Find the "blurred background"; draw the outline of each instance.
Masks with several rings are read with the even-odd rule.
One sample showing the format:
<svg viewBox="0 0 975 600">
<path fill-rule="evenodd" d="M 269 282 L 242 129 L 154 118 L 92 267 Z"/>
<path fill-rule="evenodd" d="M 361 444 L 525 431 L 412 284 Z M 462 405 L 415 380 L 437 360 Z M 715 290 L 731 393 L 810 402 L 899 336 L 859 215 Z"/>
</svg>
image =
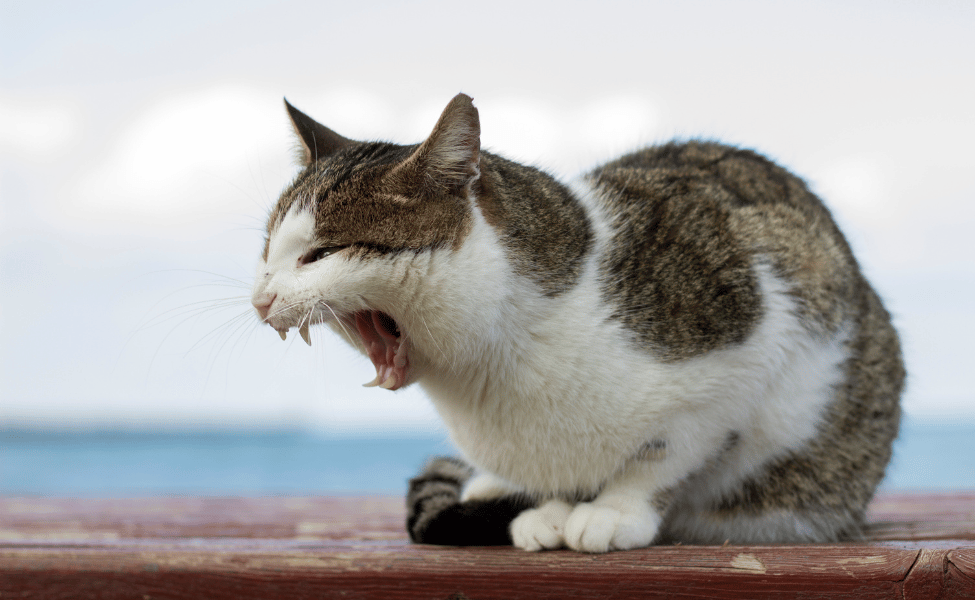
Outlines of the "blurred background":
<svg viewBox="0 0 975 600">
<path fill-rule="evenodd" d="M 267 211 L 295 172 L 294 145 L 282 97 L 347 137 L 413 143 L 423 139 L 450 98 L 459 91 L 472 95 L 481 114 L 484 148 L 569 176 L 638 145 L 675 138 L 709 137 L 757 149 L 805 178 L 831 207 L 901 331 L 909 373 L 905 424 L 886 486 L 893 488 L 975 488 L 975 396 L 968 378 L 975 359 L 975 178 L 975 35 L 975 4 L 956 1 L 805 1 L 563 2 L 327 1 L 26 2 L 0 1 L 0 493 L 102 495 L 401 491 L 427 454 L 452 452 L 430 404 L 417 388 L 398 393 L 360 387 L 373 376 L 372 367 L 323 329 L 312 330 L 312 348 L 260 326 L 247 301 Z"/>
</svg>

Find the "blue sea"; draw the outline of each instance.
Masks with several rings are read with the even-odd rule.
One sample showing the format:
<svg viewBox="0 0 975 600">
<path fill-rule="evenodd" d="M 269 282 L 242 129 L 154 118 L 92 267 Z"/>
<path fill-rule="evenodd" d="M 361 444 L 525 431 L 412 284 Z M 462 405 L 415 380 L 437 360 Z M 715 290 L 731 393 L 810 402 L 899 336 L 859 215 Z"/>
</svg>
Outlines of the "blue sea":
<svg viewBox="0 0 975 600">
<path fill-rule="evenodd" d="M 431 455 L 456 454 L 447 440 L 440 436 L 404 436 L 334 437 L 298 431 L 48 431 L 9 427 L 0 429 L 0 495 L 33 495 L 87 497 L 130 497 L 164 495 L 191 495 L 214 496 L 241 495 L 405 494 L 407 482 Z M 944 424 L 905 422 L 883 490 L 926 490 L 975 489 L 975 424 Z"/>
</svg>

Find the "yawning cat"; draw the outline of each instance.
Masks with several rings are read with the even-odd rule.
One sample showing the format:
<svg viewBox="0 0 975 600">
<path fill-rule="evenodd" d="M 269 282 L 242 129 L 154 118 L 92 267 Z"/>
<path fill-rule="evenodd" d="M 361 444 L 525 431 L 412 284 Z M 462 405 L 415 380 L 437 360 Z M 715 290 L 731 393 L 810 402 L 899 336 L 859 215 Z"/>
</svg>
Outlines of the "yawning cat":
<svg viewBox="0 0 975 600">
<path fill-rule="evenodd" d="M 251 299 L 261 319 L 282 335 L 295 327 L 308 342 L 308 327 L 324 322 L 370 358 L 377 373 L 369 385 L 395 390 L 417 382 L 426 390 L 467 462 L 441 458 L 411 483 L 409 529 L 414 541 L 452 544 L 511 543 L 526 550 L 566 547 L 592 553 L 669 541 L 697 543 L 826 542 L 857 537 L 867 504 L 884 473 L 898 427 L 904 374 L 896 332 L 826 208 L 799 179 L 754 152 L 709 142 L 672 143 L 632 152 L 565 184 L 539 170 L 481 150 L 478 111 L 462 93 L 451 100 L 425 142 L 411 146 L 349 140 L 286 105 L 302 146 L 304 169 L 283 193 L 271 214 Z"/>
</svg>

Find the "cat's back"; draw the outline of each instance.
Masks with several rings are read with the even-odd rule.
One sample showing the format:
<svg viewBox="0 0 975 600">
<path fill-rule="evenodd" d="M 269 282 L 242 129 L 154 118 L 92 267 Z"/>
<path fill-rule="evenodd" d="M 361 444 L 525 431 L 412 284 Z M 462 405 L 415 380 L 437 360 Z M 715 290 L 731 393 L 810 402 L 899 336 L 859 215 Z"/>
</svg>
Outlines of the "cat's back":
<svg viewBox="0 0 975 600">
<path fill-rule="evenodd" d="M 805 327 L 819 333 L 832 333 L 855 317 L 855 309 L 868 289 L 850 249 L 827 209 L 799 178 L 755 152 L 711 142 L 695 141 L 682 143 L 674 142 L 633 152 L 590 171 L 586 178 L 595 189 L 612 236 L 603 260 L 606 298 L 619 306 L 619 318 L 667 359 L 687 358 L 746 340 L 764 313 L 755 266 L 764 265 L 789 288 Z"/>
<path fill-rule="evenodd" d="M 823 205 L 813 198 L 806 197 L 807 190 L 800 180 L 783 168 L 756 152 L 716 142 L 694 140 L 685 142 L 674 141 L 641 149 L 624 155 L 592 170 L 589 176 L 624 193 L 619 201 L 661 200 L 676 193 L 705 192 L 701 197 L 729 209 L 760 204 L 769 205 L 785 203 L 819 212 Z M 637 196 L 643 196 L 645 200 L 637 200 Z"/>
</svg>

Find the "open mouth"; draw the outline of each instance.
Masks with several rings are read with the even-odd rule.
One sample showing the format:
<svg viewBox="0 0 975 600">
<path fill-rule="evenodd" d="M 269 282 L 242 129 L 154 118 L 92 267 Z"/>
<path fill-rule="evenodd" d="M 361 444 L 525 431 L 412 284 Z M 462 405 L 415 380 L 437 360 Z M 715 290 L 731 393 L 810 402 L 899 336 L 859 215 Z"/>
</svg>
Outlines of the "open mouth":
<svg viewBox="0 0 975 600">
<path fill-rule="evenodd" d="M 407 347 L 394 319 L 382 311 L 370 310 L 354 313 L 354 324 L 369 357 L 377 371 L 376 378 L 364 386 L 369 387 L 379 386 L 385 389 L 396 390 L 406 383 L 406 373 L 409 366 Z"/>
<path fill-rule="evenodd" d="M 376 370 L 376 377 L 364 387 L 380 387 L 391 390 L 396 390 L 402 387 L 406 382 L 409 363 L 406 343 L 394 319 L 385 313 L 377 310 L 367 310 L 354 313 L 351 317 L 342 316 L 341 321 L 356 330 L 365 349 Z M 309 324 L 305 322 L 298 329 L 303 340 L 310 346 Z M 277 329 L 282 340 L 286 339 L 288 327 Z"/>
</svg>

